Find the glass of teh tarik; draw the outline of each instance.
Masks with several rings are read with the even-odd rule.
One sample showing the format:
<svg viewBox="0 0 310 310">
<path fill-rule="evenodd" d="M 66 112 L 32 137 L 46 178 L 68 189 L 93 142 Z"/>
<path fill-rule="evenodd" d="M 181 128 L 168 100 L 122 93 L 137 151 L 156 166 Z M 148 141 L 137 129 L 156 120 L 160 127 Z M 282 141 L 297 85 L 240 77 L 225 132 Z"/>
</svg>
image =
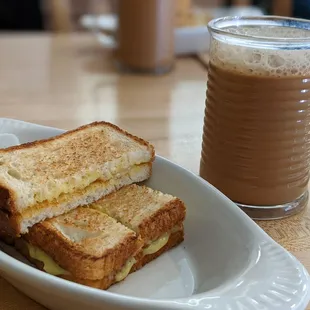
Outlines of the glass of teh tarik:
<svg viewBox="0 0 310 310">
<path fill-rule="evenodd" d="M 117 9 L 118 13 L 118 30 L 117 35 L 118 47 L 116 53 L 116 59 L 118 67 L 123 71 L 129 72 L 161 74 L 168 72 L 172 69 L 174 62 L 174 39 L 175 17 L 175 2 L 178 0 L 119 0 Z"/>
<path fill-rule="evenodd" d="M 272 219 L 281 218 L 300 212 L 308 203 L 309 162 L 310 156 L 310 21 L 272 16 L 265 17 L 226 17 L 211 21 L 208 26 L 211 36 L 210 57 L 202 150 L 200 169 L 200 175 L 212 184 L 232 200 L 254 219 Z"/>
</svg>

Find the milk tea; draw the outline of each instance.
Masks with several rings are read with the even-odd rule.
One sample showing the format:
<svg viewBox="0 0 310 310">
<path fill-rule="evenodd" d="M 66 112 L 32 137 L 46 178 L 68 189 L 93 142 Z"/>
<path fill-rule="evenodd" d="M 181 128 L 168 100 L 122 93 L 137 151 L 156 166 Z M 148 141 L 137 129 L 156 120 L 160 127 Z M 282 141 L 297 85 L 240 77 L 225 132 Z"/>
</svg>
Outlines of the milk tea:
<svg viewBox="0 0 310 310">
<path fill-rule="evenodd" d="M 175 0 L 120 0 L 118 4 L 119 24 L 118 35 L 118 42 L 117 59 L 120 66 L 134 71 L 157 72 L 162 72 L 169 71 L 173 65 L 174 57 L 174 26 Z"/>
<path fill-rule="evenodd" d="M 211 46 L 204 128 L 200 171 L 200 175 L 237 203 L 253 206 L 273 206 L 289 203 L 299 198 L 306 192 L 309 179 L 310 141 L 310 49 L 275 49 L 243 44 L 236 40 L 224 41 L 213 39 Z M 258 35 L 268 37 L 310 37 L 310 31 L 294 28 L 269 26 L 255 27 L 245 26 L 240 29 L 233 27 L 225 29 L 228 33 L 238 33 L 253 36 Z"/>
</svg>

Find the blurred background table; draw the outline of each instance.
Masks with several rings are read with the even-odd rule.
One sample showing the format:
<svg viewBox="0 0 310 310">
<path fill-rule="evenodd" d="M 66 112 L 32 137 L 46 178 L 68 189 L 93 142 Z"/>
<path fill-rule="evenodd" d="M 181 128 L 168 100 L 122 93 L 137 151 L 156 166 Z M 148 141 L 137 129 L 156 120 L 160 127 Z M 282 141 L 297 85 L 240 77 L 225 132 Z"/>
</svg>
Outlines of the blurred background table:
<svg viewBox="0 0 310 310">
<path fill-rule="evenodd" d="M 1 117 L 14 118 L 65 129 L 69 129 L 96 120 L 104 120 L 112 122 L 152 142 L 159 154 L 198 174 L 207 75 L 207 71 L 200 58 L 195 56 L 176 59 L 174 71 L 164 76 L 145 76 L 121 74 L 114 69 L 112 53 L 102 49 L 90 34 L 64 34 L 54 35 L 45 33 L 21 35 L 17 33 L 14 35 L 0 34 L 0 113 Z M 259 223 L 272 237 L 295 255 L 310 271 L 310 214 L 307 209 L 304 213 L 285 220 Z M 27 309 L 44 309 L 12 288 L 6 281 L 0 278 L 0 310 Z"/>
</svg>

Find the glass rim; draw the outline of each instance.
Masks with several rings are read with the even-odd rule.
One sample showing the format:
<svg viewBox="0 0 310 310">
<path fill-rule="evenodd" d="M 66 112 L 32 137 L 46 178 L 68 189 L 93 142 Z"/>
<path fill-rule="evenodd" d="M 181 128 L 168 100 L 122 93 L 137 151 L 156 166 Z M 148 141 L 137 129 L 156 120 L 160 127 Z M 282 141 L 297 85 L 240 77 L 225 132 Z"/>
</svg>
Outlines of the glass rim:
<svg viewBox="0 0 310 310">
<path fill-rule="evenodd" d="M 296 45 L 303 44 L 310 44 L 310 20 L 303 19 L 270 15 L 263 15 L 261 16 L 230 16 L 222 17 L 211 20 L 208 24 L 208 29 L 211 34 L 223 35 L 228 37 L 235 38 L 241 40 L 249 40 L 263 43 L 272 44 L 285 44 L 292 43 Z M 256 35 L 238 34 L 227 31 L 224 27 L 233 26 L 241 26 L 243 25 L 272 25 L 282 27 L 289 27 L 293 28 L 309 30 L 309 37 L 269 37 Z"/>
</svg>

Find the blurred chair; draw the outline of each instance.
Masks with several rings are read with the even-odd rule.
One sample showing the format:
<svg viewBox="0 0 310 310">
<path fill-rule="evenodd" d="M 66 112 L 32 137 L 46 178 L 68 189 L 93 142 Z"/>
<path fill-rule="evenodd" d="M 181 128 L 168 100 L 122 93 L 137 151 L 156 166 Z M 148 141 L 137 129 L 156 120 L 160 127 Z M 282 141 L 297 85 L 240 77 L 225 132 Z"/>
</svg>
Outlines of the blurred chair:
<svg viewBox="0 0 310 310">
<path fill-rule="evenodd" d="M 286 16 L 293 16 L 294 12 L 293 11 L 293 0 L 273 0 L 272 3 L 272 13 L 273 15 Z"/>
<path fill-rule="evenodd" d="M 246 6 L 253 5 L 262 7 L 266 8 L 269 12 L 269 13 L 273 15 L 286 16 L 293 16 L 294 14 L 294 4 L 298 4 L 297 3 L 302 1 L 304 2 L 308 2 L 308 6 L 310 5 L 308 1 L 301 0 L 297 1 L 291 0 L 241 0 L 227 0 L 225 5 L 236 6 Z"/>
<path fill-rule="evenodd" d="M 87 14 L 99 14 L 109 12 L 112 10 L 115 10 L 115 0 L 42 0 L 45 19 L 46 23 L 45 24 L 47 29 L 56 32 L 67 32 L 79 30 L 83 30 L 79 24 L 79 20 L 82 15 Z"/>
<path fill-rule="evenodd" d="M 72 13 L 71 0 L 45 0 L 43 3 L 43 15 L 45 18 L 45 22 L 46 28 L 51 30 L 55 32 L 68 32 L 72 31 L 73 27 L 72 22 Z"/>
</svg>

